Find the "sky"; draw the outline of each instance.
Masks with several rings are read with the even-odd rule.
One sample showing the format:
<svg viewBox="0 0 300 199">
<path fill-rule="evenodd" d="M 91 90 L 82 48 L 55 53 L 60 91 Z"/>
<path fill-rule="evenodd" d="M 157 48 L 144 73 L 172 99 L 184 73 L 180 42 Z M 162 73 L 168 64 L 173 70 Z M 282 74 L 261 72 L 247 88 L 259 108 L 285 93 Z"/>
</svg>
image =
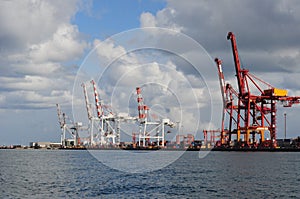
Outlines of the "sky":
<svg viewBox="0 0 300 199">
<path fill-rule="evenodd" d="M 105 0 L 93 1 L 67 0 L 63 1 L 53 0 L 27 0 L 21 1 L 5 0 L 0 2 L 0 141 L 0 145 L 20 144 L 27 145 L 32 141 L 45 141 L 60 142 L 60 133 L 55 104 L 59 103 L 71 120 L 87 123 L 83 93 L 79 85 L 84 81 L 88 85 L 90 101 L 92 101 L 91 86 L 88 81 L 95 78 L 102 99 L 112 106 L 118 112 L 124 112 L 133 116 L 137 113 L 135 109 L 135 86 L 143 87 L 145 102 L 151 106 L 154 115 L 160 115 L 182 122 L 182 131 L 201 134 L 203 128 L 220 128 L 220 93 L 216 68 L 212 60 L 216 57 L 222 58 L 225 78 L 227 82 L 236 85 L 230 42 L 225 37 L 230 30 L 236 34 L 240 57 L 243 67 L 249 69 L 254 74 L 277 88 L 287 89 L 290 96 L 300 96 L 300 67 L 298 63 L 300 56 L 300 2 L 296 0 L 285 1 L 259 0 L 232 0 L 208 1 L 190 0 L 186 1 L 164 0 Z M 288 137 L 295 137 L 299 135 L 299 122 L 300 106 L 296 105 L 291 108 L 283 108 L 278 104 L 277 128 L 279 137 L 283 137 L 283 114 L 287 113 L 287 129 Z"/>
</svg>

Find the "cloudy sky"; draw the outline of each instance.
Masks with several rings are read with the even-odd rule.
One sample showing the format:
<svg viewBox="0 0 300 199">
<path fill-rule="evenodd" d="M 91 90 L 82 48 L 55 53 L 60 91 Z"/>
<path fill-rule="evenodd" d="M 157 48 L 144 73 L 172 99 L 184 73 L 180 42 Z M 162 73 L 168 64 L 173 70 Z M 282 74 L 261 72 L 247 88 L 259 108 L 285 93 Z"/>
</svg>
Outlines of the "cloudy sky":
<svg viewBox="0 0 300 199">
<path fill-rule="evenodd" d="M 90 93 L 89 79 L 97 80 L 100 96 L 118 112 L 126 112 L 131 115 L 138 114 L 134 112 L 135 100 L 135 86 L 144 87 L 144 97 L 153 110 L 153 115 L 162 115 L 176 121 L 180 120 L 185 131 L 198 133 L 209 124 L 218 129 L 220 116 L 219 112 L 220 98 L 216 68 L 211 58 L 218 57 L 222 59 L 226 81 L 235 85 L 234 69 L 230 45 L 226 38 L 227 32 L 232 31 L 237 37 L 239 51 L 243 66 L 275 87 L 287 89 L 291 96 L 300 95 L 300 66 L 298 62 L 300 55 L 300 1 L 247 0 L 207 1 L 191 0 L 185 1 L 165 0 L 131 1 L 127 0 L 121 1 L 114 0 L 86 1 L 26 0 L 22 1 L 2 0 L 0 6 L 0 145 L 19 144 L 27 144 L 31 141 L 60 141 L 60 131 L 57 119 L 55 103 L 59 103 L 64 111 L 74 120 L 80 120 L 86 123 L 86 115 L 82 90 L 79 89 L 81 82 L 86 82 Z M 298 136 L 300 107 L 296 105 L 292 108 L 282 108 L 278 105 L 278 137 L 283 137 L 283 113 L 287 113 L 288 137 Z"/>
</svg>

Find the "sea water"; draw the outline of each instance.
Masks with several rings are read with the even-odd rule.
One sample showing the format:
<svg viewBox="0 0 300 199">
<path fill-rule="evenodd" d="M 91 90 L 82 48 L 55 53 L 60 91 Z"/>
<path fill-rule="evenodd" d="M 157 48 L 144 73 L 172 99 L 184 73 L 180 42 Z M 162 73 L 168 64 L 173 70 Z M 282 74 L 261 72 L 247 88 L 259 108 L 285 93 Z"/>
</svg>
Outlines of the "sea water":
<svg viewBox="0 0 300 199">
<path fill-rule="evenodd" d="M 186 152 L 173 162 L 162 167 L 149 169 L 148 165 L 132 163 L 132 167 L 137 166 L 139 172 L 127 172 L 111 166 L 98 160 L 88 151 L 56 150 L 0 150 L 0 198 L 102 198 L 300 198 L 300 153 L 293 152 L 211 152 L 199 159 L 199 152 L 194 151 Z M 97 151 L 108 158 L 120 158 L 120 151 L 115 157 L 113 151 Z M 130 158 L 133 152 L 127 152 L 122 155 L 122 159 Z M 171 151 L 162 151 L 166 153 L 174 153 Z M 143 153 L 144 157 L 147 157 L 147 153 Z M 151 161 L 147 160 L 147 164 L 151 164 Z M 118 161 L 121 166 L 123 161 Z M 159 158 L 152 161 L 159 161 Z"/>
</svg>

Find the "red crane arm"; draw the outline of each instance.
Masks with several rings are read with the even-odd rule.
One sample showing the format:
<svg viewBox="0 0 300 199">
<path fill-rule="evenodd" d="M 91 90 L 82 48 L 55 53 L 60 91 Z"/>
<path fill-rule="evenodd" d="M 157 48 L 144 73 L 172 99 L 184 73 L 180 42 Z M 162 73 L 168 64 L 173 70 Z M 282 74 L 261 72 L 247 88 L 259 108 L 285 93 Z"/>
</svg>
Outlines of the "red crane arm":
<svg viewBox="0 0 300 199">
<path fill-rule="evenodd" d="M 245 85 L 245 81 L 243 80 L 241 66 L 238 53 L 236 41 L 235 36 L 232 32 L 229 32 L 227 36 L 228 41 L 230 39 L 231 41 L 233 56 L 235 64 L 236 73 L 239 90 L 239 92 L 242 96 L 243 95 L 246 93 Z"/>
<path fill-rule="evenodd" d="M 294 97 L 290 97 L 288 96 L 286 97 L 280 97 L 279 99 L 284 105 L 282 106 L 286 107 L 290 107 L 294 104 L 300 104 L 300 97 L 298 96 Z"/>
<path fill-rule="evenodd" d="M 102 106 L 101 101 L 100 103 L 99 98 L 97 90 L 96 84 L 94 80 L 91 80 L 91 82 L 93 85 L 94 92 L 95 102 L 97 113 L 98 118 L 101 118 L 102 114 L 103 116 Z"/>
</svg>

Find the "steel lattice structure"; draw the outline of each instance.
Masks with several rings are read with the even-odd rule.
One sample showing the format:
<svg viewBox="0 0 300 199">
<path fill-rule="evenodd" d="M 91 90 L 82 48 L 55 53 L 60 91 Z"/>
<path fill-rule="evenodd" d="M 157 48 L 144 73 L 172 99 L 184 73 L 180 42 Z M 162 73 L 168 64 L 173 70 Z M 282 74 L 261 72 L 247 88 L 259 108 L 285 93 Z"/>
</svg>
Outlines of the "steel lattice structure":
<svg viewBox="0 0 300 199">
<path fill-rule="evenodd" d="M 300 103 L 300 97 L 297 96 L 293 97 L 287 95 L 287 90 L 276 88 L 259 78 L 250 73 L 248 69 L 242 69 L 239 57 L 235 36 L 232 32 L 228 32 L 227 39 L 231 41 L 232 52 L 234 60 L 238 88 L 237 91 L 229 84 L 225 84 L 224 74 L 222 68 L 222 61 L 217 58 L 215 60 L 218 70 L 223 102 L 222 124 L 221 126 L 220 139 L 221 145 L 229 146 L 235 138 L 235 146 L 242 147 L 255 147 L 259 146 L 266 147 L 276 147 L 276 124 L 277 109 L 276 107 L 278 102 L 282 103 L 284 107 L 290 107 L 294 104 Z M 224 129 L 225 115 L 229 115 L 229 129 Z M 269 132 L 270 136 L 269 140 L 266 139 L 266 133 Z"/>
</svg>

